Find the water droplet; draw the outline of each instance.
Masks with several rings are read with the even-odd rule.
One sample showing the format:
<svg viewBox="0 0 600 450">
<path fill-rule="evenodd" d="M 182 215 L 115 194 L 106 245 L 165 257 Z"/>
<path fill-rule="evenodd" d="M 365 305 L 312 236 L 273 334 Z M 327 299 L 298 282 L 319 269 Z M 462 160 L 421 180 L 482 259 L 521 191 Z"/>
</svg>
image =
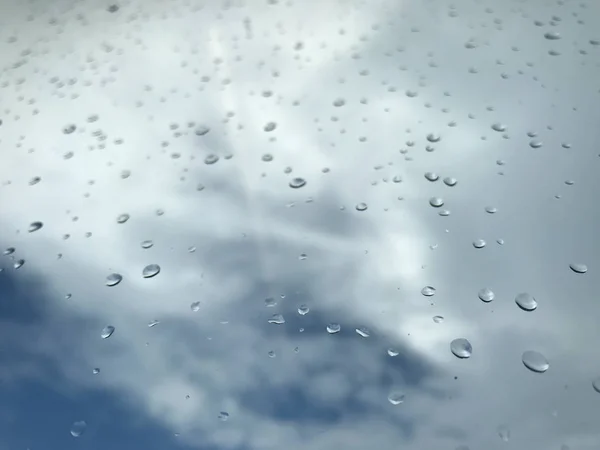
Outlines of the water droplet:
<svg viewBox="0 0 600 450">
<path fill-rule="evenodd" d="M 568 266 L 572 269 L 571 270 L 577 273 L 582 274 L 586 273 L 588 269 L 586 264 L 580 263 L 572 263 Z"/>
<path fill-rule="evenodd" d="M 388 348 L 387 352 L 389 356 L 393 357 L 398 356 L 400 352 L 396 349 L 392 348 Z"/>
<path fill-rule="evenodd" d="M 264 127 L 264 131 L 266 132 L 270 132 L 275 130 L 277 126 L 278 125 L 274 122 L 268 122 Z"/>
<path fill-rule="evenodd" d="M 549 31 L 551 32 L 546 32 L 544 35 L 545 39 L 550 40 L 557 40 L 561 39 L 561 34 L 555 31 Z"/>
<path fill-rule="evenodd" d="M 151 278 L 157 275 L 160 271 L 161 270 L 159 265 L 155 264 L 151 264 L 146 266 L 143 270 L 142 275 L 145 278 Z"/>
<path fill-rule="evenodd" d="M 429 204 L 433 207 L 437 208 L 442 206 L 444 205 L 444 201 L 442 198 L 438 197 L 433 197 L 429 199 Z"/>
<path fill-rule="evenodd" d="M 439 211 L 438 215 L 444 217 L 446 217 L 450 215 L 451 213 L 450 211 L 446 209 L 443 209 Z"/>
<path fill-rule="evenodd" d="M 502 425 L 498 427 L 497 432 L 502 441 L 507 442 L 510 440 L 511 432 L 510 434 L 510 430 L 506 425 Z"/>
<path fill-rule="evenodd" d="M 205 164 L 210 165 L 214 164 L 219 161 L 219 156 L 215 154 L 210 154 L 205 157 L 204 162 Z"/>
<path fill-rule="evenodd" d="M 296 189 L 300 188 L 306 185 L 306 180 L 302 178 L 298 177 L 296 177 L 291 180 L 289 184 L 290 187 Z"/>
<path fill-rule="evenodd" d="M 274 314 L 269 320 L 268 318 L 268 323 L 273 324 L 284 324 L 285 322 L 285 320 L 282 314 Z"/>
<path fill-rule="evenodd" d="M 507 129 L 506 125 L 505 125 L 501 123 L 494 123 L 491 127 L 494 131 L 501 132 L 507 131 L 505 130 Z"/>
<path fill-rule="evenodd" d="M 463 338 L 454 339 L 451 343 L 450 348 L 452 353 L 457 357 L 463 359 L 469 358 L 472 353 L 472 347 L 470 343 L 467 339 Z"/>
<path fill-rule="evenodd" d="M 456 185 L 457 183 L 457 179 L 452 177 L 445 177 L 443 180 L 444 184 L 445 184 L 450 187 L 452 187 Z"/>
<path fill-rule="evenodd" d="M 527 293 L 519 293 L 515 298 L 516 303 L 522 310 L 527 311 L 534 311 L 538 305 L 536 299 L 531 295 Z"/>
<path fill-rule="evenodd" d="M 427 180 L 431 182 L 434 182 L 438 180 L 439 178 L 439 177 L 436 173 L 432 172 L 426 172 L 424 175 Z"/>
<path fill-rule="evenodd" d="M 500 238 L 495 241 L 500 245 L 504 245 L 504 239 Z"/>
<path fill-rule="evenodd" d="M 152 320 L 148 323 L 148 327 L 150 328 L 154 327 L 160 323 L 158 320 Z"/>
<path fill-rule="evenodd" d="M 71 134 L 76 130 L 76 126 L 73 124 L 68 124 L 70 125 L 66 125 L 63 129 L 63 133 L 66 134 Z"/>
<path fill-rule="evenodd" d="M 201 125 L 196 128 L 195 133 L 198 136 L 203 136 L 207 134 L 210 130 L 209 126 Z"/>
<path fill-rule="evenodd" d="M 268 352 L 268 356 L 271 358 L 275 358 L 276 356 L 276 355 L 275 351 L 272 350 Z"/>
<path fill-rule="evenodd" d="M 14 270 L 15 269 L 19 269 L 20 268 L 25 264 L 25 260 L 23 259 L 18 259 L 20 260 L 15 261 L 13 265 Z"/>
<path fill-rule="evenodd" d="M 529 144 L 530 147 L 535 149 L 539 148 L 543 146 L 543 142 L 539 140 L 531 140 Z"/>
<path fill-rule="evenodd" d="M 490 214 L 495 214 L 497 212 L 497 208 L 492 206 L 486 206 L 485 209 L 486 212 Z"/>
<path fill-rule="evenodd" d="M 307 255 L 308 254 L 303 253 L 299 255 L 299 260 L 306 260 L 308 258 Z"/>
<path fill-rule="evenodd" d="M 271 154 L 267 153 L 267 154 L 262 155 L 261 159 L 265 162 L 271 162 L 273 160 L 273 156 Z"/>
<path fill-rule="evenodd" d="M 339 98 L 333 101 L 333 105 L 336 107 L 340 107 L 345 105 L 345 100 L 341 98 Z"/>
<path fill-rule="evenodd" d="M 398 183 L 402 182 L 402 179 L 400 175 L 395 175 L 392 180 L 394 183 Z"/>
<path fill-rule="evenodd" d="M 488 303 L 494 300 L 495 296 L 494 292 L 491 289 L 487 288 L 482 288 L 478 293 L 479 298 L 484 302 Z"/>
<path fill-rule="evenodd" d="M 105 327 L 104 327 L 101 332 L 101 338 L 103 339 L 107 339 L 110 337 L 111 337 L 115 330 L 115 327 L 110 325 L 109 325 Z"/>
<path fill-rule="evenodd" d="M 32 178 L 31 178 L 29 182 L 29 185 L 32 186 L 37 184 L 41 181 L 41 177 L 37 176 Z"/>
<path fill-rule="evenodd" d="M 326 329 L 329 334 L 333 334 L 338 333 L 341 329 L 341 328 L 340 324 L 336 323 L 329 323 L 326 328 Z"/>
<path fill-rule="evenodd" d="M 445 317 L 438 315 L 435 316 L 434 315 L 432 319 L 434 323 L 438 323 L 438 324 L 443 322 Z"/>
<path fill-rule="evenodd" d="M 426 136 L 427 140 L 432 143 L 436 143 L 440 141 L 441 139 L 442 138 L 438 135 L 433 133 L 431 133 Z"/>
<path fill-rule="evenodd" d="M 405 396 L 405 395 L 399 392 L 393 392 L 388 395 L 388 401 L 393 405 L 398 405 L 404 402 Z"/>
<path fill-rule="evenodd" d="M 122 280 L 123 278 L 120 274 L 116 273 L 111 273 L 113 274 L 108 275 L 106 279 L 106 286 L 111 287 L 118 285 Z"/>
<path fill-rule="evenodd" d="M 15 252 L 15 248 L 13 247 L 8 247 L 3 251 L 3 255 L 7 256 L 13 254 Z"/>
<path fill-rule="evenodd" d="M 486 244 L 485 240 L 481 239 L 476 239 L 478 240 L 473 241 L 473 246 L 478 249 L 482 248 L 486 246 Z"/>
<path fill-rule="evenodd" d="M 73 437 L 79 437 L 85 432 L 87 425 L 85 421 L 77 421 L 73 423 L 71 427 L 70 432 Z"/>
<path fill-rule="evenodd" d="M 33 222 L 29 225 L 28 232 L 32 233 L 42 228 L 43 227 L 43 223 L 38 221 L 34 222 Z"/>
<path fill-rule="evenodd" d="M 600 377 L 598 377 L 592 381 L 592 386 L 595 391 L 599 393 L 600 393 Z"/>
<path fill-rule="evenodd" d="M 368 207 L 366 203 L 358 203 L 355 208 L 356 208 L 357 211 L 363 211 L 367 210 Z"/>
<path fill-rule="evenodd" d="M 130 215 L 125 213 L 120 215 L 117 218 L 117 222 L 120 224 L 122 224 L 128 221 L 130 217 Z"/>
<path fill-rule="evenodd" d="M 141 244 L 140 244 L 143 249 L 148 249 L 152 247 L 153 247 L 153 241 L 149 240 L 144 240 L 146 241 L 141 242 Z"/>
<path fill-rule="evenodd" d="M 222 421 L 227 421 L 229 418 L 229 413 L 225 412 L 226 411 L 221 411 L 218 416 L 218 419 Z"/>
<path fill-rule="evenodd" d="M 193 312 L 198 312 L 200 309 L 200 305 L 201 303 L 202 302 L 199 301 L 191 303 L 190 308 Z"/>
<path fill-rule="evenodd" d="M 310 310 L 308 306 L 305 304 L 303 304 L 299 306 L 297 311 L 298 311 L 299 314 L 303 316 L 304 315 L 308 314 Z"/>
<path fill-rule="evenodd" d="M 370 330 L 369 330 L 365 327 L 359 327 L 355 329 L 355 330 L 358 335 L 364 338 L 366 338 L 370 337 Z"/>
<path fill-rule="evenodd" d="M 100 372 L 100 368 L 94 368 L 92 372 L 94 374 L 99 374 Z"/>
<path fill-rule="evenodd" d="M 537 373 L 543 373 L 547 371 L 549 367 L 549 364 L 547 360 L 541 353 L 534 351 L 525 351 L 522 355 L 522 361 L 525 366 L 530 370 Z"/>
<path fill-rule="evenodd" d="M 436 290 L 434 287 L 430 286 L 426 286 L 422 288 L 421 293 L 424 296 L 429 297 L 433 296 L 436 292 Z"/>
</svg>

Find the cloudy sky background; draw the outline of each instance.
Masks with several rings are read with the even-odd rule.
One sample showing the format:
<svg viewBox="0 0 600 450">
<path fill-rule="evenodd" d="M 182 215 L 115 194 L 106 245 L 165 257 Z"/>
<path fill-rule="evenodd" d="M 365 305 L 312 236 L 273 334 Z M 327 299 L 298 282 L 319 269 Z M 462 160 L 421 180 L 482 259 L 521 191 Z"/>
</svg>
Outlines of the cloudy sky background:
<svg viewBox="0 0 600 450">
<path fill-rule="evenodd" d="M 0 263 L 0 449 L 154 448 L 249 449 L 397 448 L 590 449 L 600 446 L 600 396 L 591 385 L 600 375 L 597 287 L 600 246 L 597 236 L 599 52 L 597 22 L 600 4 L 577 2 L 308 1 L 130 1 L 109 12 L 110 3 L 94 1 L 0 2 L 0 83 L 0 245 L 16 250 Z M 525 350 L 541 351 L 551 365 L 544 375 L 527 371 L 520 359 Z M 474 347 L 471 359 L 460 360 L 450 353 L 450 341 L 466 337 Z M 522 291 L 535 295 L 539 305 L 535 312 L 520 311 L 513 299 Z M 147 264 L 160 264 L 161 274 L 148 280 L 141 276 Z M 486 286 L 495 292 L 494 302 L 482 303 L 476 294 Z M 124 277 L 119 286 L 105 287 L 105 278 L 114 271 Z M 88 423 L 78 439 L 69 433 L 76 420 Z M 568 269 L 573 261 L 588 264 L 583 276 Z M 288 187 L 295 176 L 307 180 L 300 190 Z M 272 314 L 283 314 L 285 324 L 268 324 Z M 430 207 L 430 197 L 443 197 L 443 208 Z M 403 404 L 391 405 L 389 394 L 404 395 Z M 342 325 L 337 335 L 325 331 L 329 322 Z M 100 338 L 106 325 L 116 327 L 110 339 Z M 427 285 L 437 288 L 433 298 L 420 295 Z M 39 231 L 27 232 L 34 220 L 45 224 Z M 354 331 L 362 326 L 371 331 L 366 339 Z M 425 172 L 437 172 L 439 181 L 427 181 Z M 311 309 L 304 317 L 296 311 L 303 303 Z M 458 179 L 452 188 L 443 183 L 445 176 Z M 476 238 L 486 240 L 485 248 L 473 248 Z M 204 163 L 209 154 L 220 157 L 215 164 Z M 504 124 L 506 132 L 493 131 L 491 124 Z M 116 223 L 124 212 L 131 217 L 125 224 Z M 559 33 L 560 39 L 545 39 L 547 32 Z"/>
</svg>

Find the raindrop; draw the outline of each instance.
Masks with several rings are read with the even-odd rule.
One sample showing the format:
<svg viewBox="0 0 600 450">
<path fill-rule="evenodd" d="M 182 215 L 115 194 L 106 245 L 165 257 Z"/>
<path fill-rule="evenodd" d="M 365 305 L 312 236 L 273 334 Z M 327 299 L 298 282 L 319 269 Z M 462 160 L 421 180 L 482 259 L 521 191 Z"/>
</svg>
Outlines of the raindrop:
<svg viewBox="0 0 600 450">
<path fill-rule="evenodd" d="M 103 339 L 107 339 L 110 337 L 111 337 L 115 330 L 115 327 L 110 325 L 109 325 L 105 327 L 104 327 L 101 332 L 101 338 Z"/>
<path fill-rule="evenodd" d="M 542 141 L 538 140 L 531 140 L 529 144 L 530 147 L 536 149 L 542 147 L 543 143 Z"/>
<path fill-rule="evenodd" d="M 229 413 L 225 412 L 226 411 L 221 411 L 218 416 L 218 419 L 222 421 L 227 421 L 229 418 Z"/>
<path fill-rule="evenodd" d="M 478 249 L 482 248 L 486 246 L 486 244 L 485 240 L 481 239 L 476 239 L 478 240 L 473 241 L 473 246 Z"/>
<path fill-rule="evenodd" d="M 203 136 L 207 134 L 210 130 L 209 126 L 201 125 L 196 128 L 195 133 L 198 136 Z"/>
<path fill-rule="evenodd" d="M 100 368 L 94 368 L 92 372 L 93 374 L 97 374 L 100 373 Z"/>
<path fill-rule="evenodd" d="M 546 32 L 544 35 L 545 39 L 550 40 L 557 40 L 561 39 L 561 34 L 555 31 L 549 31 L 551 32 Z"/>
<path fill-rule="evenodd" d="M 146 241 L 141 242 L 141 244 L 140 244 L 143 249 L 148 249 L 152 247 L 153 247 L 153 241 L 149 240 L 144 240 Z"/>
<path fill-rule="evenodd" d="M 429 204 L 433 207 L 437 208 L 442 206 L 444 205 L 444 201 L 442 198 L 438 197 L 433 197 L 429 199 Z"/>
<path fill-rule="evenodd" d="M 510 434 L 511 436 L 510 429 L 505 425 L 501 425 L 503 426 L 498 427 L 497 432 L 502 441 L 507 442 L 510 440 Z"/>
<path fill-rule="evenodd" d="M 8 247 L 3 251 L 3 255 L 7 256 L 13 254 L 15 252 L 15 248 L 13 247 Z"/>
<path fill-rule="evenodd" d="M 364 338 L 366 338 L 370 337 L 370 330 L 369 330 L 365 327 L 359 327 L 355 329 L 355 330 L 358 335 Z"/>
<path fill-rule="evenodd" d="M 356 208 L 357 211 L 365 211 L 368 207 L 366 203 L 358 203 L 355 208 Z"/>
<path fill-rule="evenodd" d="M 29 225 L 28 232 L 32 233 L 42 228 L 43 227 L 43 223 L 38 221 L 34 222 L 33 222 Z"/>
<path fill-rule="evenodd" d="M 262 161 L 267 162 L 271 162 L 273 160 L 273 156 L 271 154 L 267 153 L 268 154 L 265 154 L 261 157 Z"/>
<path fill-rule="evenodd" d="M 66 134 L 71 134 L 76 130 L 76 126 L 73 124 L 69 124 L 63 128 L 63 133 Z"/>
<path fill-rule="evenodd" d="M 278 325 L 286 323 L 285 322 L 285 320 L 282 314 L 274 314 L 269 320 L 268 318 L 268 323 L 273 324 L 278 324 Z"/>
<path fill-rule="evenodd" d="M 275 358 L 276 357 L 276 353 L 272 350 L 268 352 L 268 356 L 271 358 Z"/>
<path fill-rule="evenodd" d="M 438 135 L 433 133 L 429 133 L 426 138 L 430 142 L 435 143 L 440 141 L 441 139 L 442 138 Z"/>
<path fill-rule="evenodd" d="M 209 155 L 205 157 L 204 162 L 205 164 L 210 165 L 214 164 L 219 161 L 219 156 L 215 154 L 209 154 Z"/>
<path fill-rule="evenodd" d="M 515 298 L 516 303 L 522 310 L 527 311 L 534 311 L 538 305 L 536 299 L 531 295 L 527 293 L 519 293 Z"/>
<path fill-rule="evenodd" d="M 156 320 L 152 320 L 148 323 L 148 327 L 150 328 L 154 327 L 160 323 L 160 321 Z"/>
<path fill-rule="evenodd" d="M 436 294 L 436 290 L 434 287 L 430 286 L 426 286 L 422 288 L 421 293 L 423 296 L 430 297 Z"/>
<path fill-rule="evenodd" d="M 142 275 L 145 278 L 151 278 L 157 275 L 160 271 L 161 270 L 159 265 L 155 264 L 151 264 L 146 266 L 143 270 Z"/>
<path fill-rule="evenodd" d="M 445 177 L 443 180 L 443 181 L 447 186 L 452 187 L 456 185 L 457 183 L 457 179 L 452 177 Z"/>
<path fill-rule="evenodd" d="M 302 178 L 298 177 L 296 177 L 291 180 L 289 184 L 290 187 L 296 189 L 300 188 L 306 185 L 306 180 Z"/>
<path fill-rule="evenodd" d="M 402 182 L 402 179 L 400 175 L 395 175 L 397 176 L 394 176 L 392 180 L 394 183 L 398 183 Z"/>
<path fill-rule="evenodd" d="M 18 259 L 20 260 L 15 261 L 13 265 L 14 270 L 15 269 L 19 269 L 20 268 L 25 264 L 25 260 L 23 259 Z"/>
<path fill-rule="evenodd" d="M 486 212 L 490 214 L 495 214 L 497 212 L 497 208 L 492 206 L 486 206 L 485 209 Z"/>
<path fill-rule="evenodd" d="M 491 127 L 494 131 L 501 132 L 507 131 L 505 130 L 507 129 L 506 125 L 505 125 L 501 123 L 494 123 Z"/>
<path fill-rule="evenodd" d="M 388 401 L 393 405 L 398 405 L 404 402 L 405 395 L 399 392 L 393 392 L 388 395 Z"/>
<path fill-rule="evenodd" d="M 450 211 L 446 209 L 442 209 L 444 210 L 440 210 L 438 214 L 439 215 L 443 217 L 446 217 L 450 215 Z"/>
<path fill-rule="evenodd" d="M 200 309 L 200 301 L 195 302 L 191 303 L 190 308 L 193 312 L 198 312 Z"/>
<path fill-rule="evenodd" d="M 41 181 L 41 177 L 37 176 L 30 179 L 32 180 L 29 181 L 29 185 L 32 186 L 37 184 Z"/>
<path fill-rule="evenodd" d="M 482 301 L 487 303 L 492 301 L 493 299 L 494 301 L 495 296 L 494 292 L 491 289 L 487 288 L 483 288 L 478 292 L 478 296 Z"/>
<path fill-rule="evenodd" d="M 298 307 L 298 313 L 303 316 L 309 313 L 310 309 L 309 308 L 306 304 L 303 304 Z"/>
<path fill-rule="evenodd" d="M 534 372 L 539 373 L 543 373 L 547 371 L 549 367 L 549 364 L 547 360 L 541 353 L 534 351 L 525 351 L 522 355 L 522 361 L 526 368 Z"/>
<path fill-rule="evenodd" d="M 79 437 L 85 432 L 87 425 L 85 421 L 77 421 L 73 423 L 71 427 L 70 432 L 73 437 Z"/>
<path fill-rule="evenodd" d="M 115 4 L 108 6 L 107 9 L 108 12 L 113 13 L 117 12 L 119 10 L 119 6 Z"/>
<path fill-rule="evenodd" d="M 277 126 L 278 125 L 274 122 L 268 122 L 264 127 L 264 131 L 266 132 L 270 132 L 275 130 Z"/>
<path fill-rule="evenodd" d="M 341 328 L 340 324 L 336 323 L 329 323 L 326 328 L 327 332 L 330 334 L 334 334 L 338 333 L 341 329 Z"/>
<path fill-rule="evenodd" d="M 265 299 L 265 306 L 268 307 L 273 307 L 277 305 L 277 301 L 276 299 L 272 297 L 269 297 Z"/>
<path fill-rule="evenodd" d="M 600 376 L 592 381 L 592 386 L 595 391 L 599 393 L 600 393 Z"/>
<path fill-rule="evenodd" d="M 572 263 L 568 266 L 572 269 L 571 270 L 577 273 L 582 274 L 586 273 L 588 269 L 586 264 L 580 263 Z"/>
<path fill-rule="evenodd" d="M 388 348 L 387 352 L 389 356 L 393 357 L 398 356 L 400 352 L 396 349 L 392 348 Z"/>
<path fill-rule="evenodd" d="M 436 173 L 432 172 L 426 172 L 424 175 L 427 180 L 431 182 L 434 182 L 438 180 L 439 178 L 439 177 Z"/>
<path fill-rule="evenodd" d="M 341 98 L 339 98 L 333 101 L 333 106 L 338 107 L 344 106 L 345 104 L 345 100 Z"/>
<path fill-rule="evenodd" d="M 117 218 L 117 222 L 120 224 L 122 224 L 128 221 L 130 217 L 130 215 L 125 213 L 120 215 Z"/>
<path fill-rule="evenodd" d="M 472 347 L 470 343 L 467 339 L 463 338 L 459 338 L 453 340 L 450 345 L 451 351 L 456 357 L 463 359 L 469 358 L 472 353 Z"/>
<path fill-rule="evenodd" d="M 111 273 L 113 274 L 108 275 L 106 279 L 106 286 L 111 287 L 118 285 L 122 280 L 123 278 L 120 274 L 116 273 Z"/>
<path fill-rule="evenodd" d="M 438 324 L 443 322 L 445 317 L 438 315 L 435 316 L 434 315 L 432 319 L 434 323 L 438 323 Z"/>
</svg>

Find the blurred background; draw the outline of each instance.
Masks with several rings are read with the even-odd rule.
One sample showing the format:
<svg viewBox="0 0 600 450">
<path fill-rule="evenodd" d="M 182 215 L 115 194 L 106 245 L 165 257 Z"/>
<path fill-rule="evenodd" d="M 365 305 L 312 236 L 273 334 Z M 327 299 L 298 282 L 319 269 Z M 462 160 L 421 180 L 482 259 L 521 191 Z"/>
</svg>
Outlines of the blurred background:
<svg viewBox="0 0 600 450">
<path fill-rule="evenodd" d="M 600 252 L 598 203 L 600 158 L 600 2 L 563 0 L 369 0 L 0 0 L 0 363 L 0 450 L 85 449 L 319 450 L 328 449 L 528 449 L 584 450 L 600 448 L 600 301 L 597 297 Z"/>
</svg>

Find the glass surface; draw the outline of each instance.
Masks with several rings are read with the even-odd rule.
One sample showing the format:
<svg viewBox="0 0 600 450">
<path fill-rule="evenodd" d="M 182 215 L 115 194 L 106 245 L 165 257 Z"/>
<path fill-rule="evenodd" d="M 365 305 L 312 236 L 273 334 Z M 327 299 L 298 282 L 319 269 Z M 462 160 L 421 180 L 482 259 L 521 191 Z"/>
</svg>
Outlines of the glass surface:
<svg viewBox="0 0 600 450">
<path fill-rule="evenodd" d="M 600 2 L 589 1 L 176 0 L 82 1 L 0 0 L 0 269 L 0 450 L 85 449 L 441 449 L 589 450 L 600 448 L 600 300 L 597 295 L 600 266 L 598 197 L 600 193 Z"/>
</svg>

